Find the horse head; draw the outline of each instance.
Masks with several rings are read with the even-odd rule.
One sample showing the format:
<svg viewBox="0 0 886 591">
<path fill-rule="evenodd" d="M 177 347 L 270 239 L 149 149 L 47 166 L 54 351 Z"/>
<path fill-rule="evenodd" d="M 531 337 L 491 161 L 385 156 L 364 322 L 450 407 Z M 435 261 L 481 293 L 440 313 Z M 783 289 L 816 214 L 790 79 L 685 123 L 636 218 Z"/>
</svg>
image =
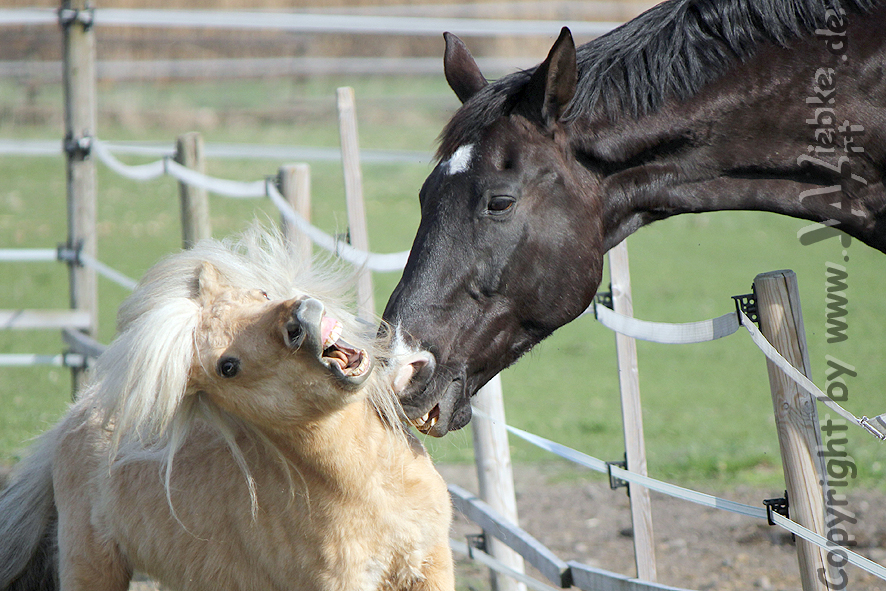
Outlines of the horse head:
<svg viewBox="0 0 886 591">
<path fill-rule="evenodd" d="M 600 281 L 603 249 L 598 200 L 593 200 L 595 179 L 577 165 L 560 117 L 574 94 L 576 79 L 575 46 L 565 28 L 544 62 L 533 72 L 513 75 L 506 93 L 488 84 L 462 41 L 446 34 L 445 71 L 447 81 L 464 104 L 442 135 L 440 161 L 420 190 L 421 221 L 403 276 L 388 303 L 383 317 L 395 328 L 397 342 L 431 352 L 436 363 L 417 372 L 412 384 L 400 394 L 405 413 L 421 431 L 440 436 L 470 421 L 470 397 L 487 381 L 560 326 L 575 318 L 589 305 Z"/>
<path fill-rule="evenodd" d="M 437 165 L 420 191 L 421 220 L 406 269 L 383 314 L 405 345 L 429 350 L 436 357 L 401 395 L 404 408 L 421 429 L 439 436 L 470 421 L 469 399 L 481 385 L 554 330 L 577 316 L 589 303 L 600 281 L 603 254 L 642 226 L 677 214 L 724 210 L 767 211 L 821 223 L 813 239 L 836 235 L 835 228 L 886 253 L 886 193 L 883 182 L 886 158 L 886 130 L 882 116 L 886 86 L 876 75 L 886 55 L 881 32 L 886 22 L 886 5 L 861 0 L 846 2 L 846 20 L 821 2 L 797 2 L 786 8 L 778 2 L 664 2 L 608 34 L 576 48 L 568 30 L 564 29 L 541 65 L 488 83 L 461 40 L 446 34 L 445 77 L 462 103 L 442 133 Z M 859 41 L 830 43 L 823 30 Z"/>
</svg>

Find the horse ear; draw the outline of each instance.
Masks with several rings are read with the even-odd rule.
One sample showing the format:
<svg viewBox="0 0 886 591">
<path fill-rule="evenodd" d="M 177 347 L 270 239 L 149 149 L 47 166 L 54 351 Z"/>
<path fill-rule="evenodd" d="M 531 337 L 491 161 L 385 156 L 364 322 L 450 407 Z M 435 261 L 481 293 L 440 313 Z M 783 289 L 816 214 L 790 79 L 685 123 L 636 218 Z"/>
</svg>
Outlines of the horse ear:
<svg viewBox="0 0 886 591">
<path fill-rule="evenodd" d="M 549 125 L 557 121 L 575 94 L 577 79 L 576 52 L 574 41 L 570 31 L 567 27 L 563 27 L 557 40 L 552 47 L 546 59 L 534 72 L 527 86 L 528 99 L 531 107 L 535 114 L 540 114 L 544 122 Z"/>
<path fill-rule="evenodd" d="M 471 97 L 488 84 L 467 47 L 458 37 L 450 33 L 446 32 L 444 36 L 446 46 L 444 56 L 444 71 L 446 79 L 450 86 L 463 104 Z"/>
<path fill-rule="evenodd" d="M 223 280 L 221 275 L 217 268 L 208 262 L 202 262 L 197 274 L 197 279 L 196 300 L 203 305 L 208 304 L 222 289 Z"/>
</svg>

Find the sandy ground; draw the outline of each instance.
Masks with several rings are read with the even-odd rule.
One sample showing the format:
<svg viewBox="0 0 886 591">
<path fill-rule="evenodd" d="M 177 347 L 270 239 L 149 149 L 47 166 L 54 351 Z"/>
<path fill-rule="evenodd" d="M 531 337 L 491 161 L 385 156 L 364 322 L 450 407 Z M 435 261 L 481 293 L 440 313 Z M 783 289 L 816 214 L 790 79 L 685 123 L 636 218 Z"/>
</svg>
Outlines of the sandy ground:
<svg viewBox="0 0 886 591">
<path fill-rule="evenodd" d="M 789 534 L 762 521 L 679 501 L 653 493 L 653 526 L 658 577 L 660 583 L 687 589 L 727 591 L 792 591 L 801 589 L 796 549 Z M 516 466 L 515 473 L 520 525 L 563 560 L 576 560 L 588 565 L 631 576 L 635 575 L 629 501 L 623 489 L 612 491 L 601 477 L 559 464 L 548 466 Z M 886 493 L 854 490 L 846 494 L 856 523 L 846 528 L 857 541 L 856 551 L 882 564 L 886 562 Z M 457 555 L 457 589 L 482 591 L 489 589 L 488 570 Z M 735 488 L 728 490 L 709 489 L 702 491 L 746 504 L 761 506 L 762 499 L 777 496 L 780 491 Z M 438 467 L 446 480 L 473 491 L 477 491 L 474 467 L 467 465 L 444 465 Z M 846 569 L 849 591 L 870 591 L 886 589 L 886 583 L 850 565 Z M 465 535 L 480 532 L 475 525 L 457 516 L 453 526 L 453 538 L 464 540 Z M 130 591 L 162 591 L 161 587 L 141 575 L 131 584 Z M 6 471 L 0 470 L 0 487 Z"/>
<path fill-rule="evenodd" d="M 699 506 L 652 493 L 653 527 L 658 581 L 671 586 L 702 591 L 775 590 L 801 590 L 797 553 L 790 534 L 761 520 Z M 561 558 L 631 576 L 636 574 L 628 499 L 623 489 L 613 491 L 600 476 L 558 465 L 550 467 L 514 467 L 520 525 Z M 886 562 L 886 494 L 867 491 L 854 491 L 846 495 L 857 523 L 847 528 L 857 542 L 856 551 L 882 564 Z M 781 491 L 736 488 L 729 490 L 708 489 L 703 492 L 751 505 L 762 506 L 762 499 L 780 496 Z M 884 590 L 886 583 L 851 565 L 846 568 L 849 589 L 853 591 Z M 459 588 L 488 589 L 486 574 L 462 560 L 458 560 Z M 447 481 L 477 491 L 473 466 L 439 466 Z M 458 518 L 453 528 L 453 537 L 478 532 L 478 527 Z"/>
</svg>

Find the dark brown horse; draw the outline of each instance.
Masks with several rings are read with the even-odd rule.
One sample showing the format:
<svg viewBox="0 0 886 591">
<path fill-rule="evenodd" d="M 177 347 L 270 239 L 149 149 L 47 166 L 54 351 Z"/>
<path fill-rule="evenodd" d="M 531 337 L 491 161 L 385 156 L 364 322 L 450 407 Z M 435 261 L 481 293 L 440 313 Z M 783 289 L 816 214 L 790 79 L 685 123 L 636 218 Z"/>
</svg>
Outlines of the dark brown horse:
<svg viewBox="0 0 886 591">
<path fill-rule="evenodd" d="M 470 398 L 485 382 L 587 307 L 600 284 L 604 253 L 640 227 L 677 214 L 724 210 L 764 210 L 819 222 L 806 241 L 840 231 L 886 253 L 886 6 L 879 2 L 859 0 L 671 0 L 576 50 L 569 31 L 564 29 L 543 64 L 488 84 L 462 41 L 447 33 L 444 63 L 447 81 L 464 104 L 442 132 L 438 163 L 420 192 L 422 218 L 404 274 L 384 313 L 404 345 L 429 349 L 437 359 L 418 374 L 402 399 L 408 415 L 424 430 L 438 437 L 470 421 Z"/>
</svg>

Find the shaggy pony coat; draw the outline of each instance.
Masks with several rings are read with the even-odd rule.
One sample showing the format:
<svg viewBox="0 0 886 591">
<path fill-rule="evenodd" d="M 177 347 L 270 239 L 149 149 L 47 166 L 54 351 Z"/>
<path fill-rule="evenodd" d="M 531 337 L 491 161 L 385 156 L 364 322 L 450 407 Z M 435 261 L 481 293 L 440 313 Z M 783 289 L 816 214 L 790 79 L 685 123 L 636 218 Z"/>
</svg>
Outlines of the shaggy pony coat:
<svg viewBox="0 0 886 591">
<path fill-rule="evenodd" d="M 397 359 L 375 335 L 375 328 L 360 324 L 337 300 L 344 292 L 340 277 L 315 266 L 305 269 L 280 237 L 255 228 L 235 242 L 205 241 L 154 266 L 118 311 L 118 335 L 95 365 L 92 380 L 64 418 L 35 444 L 0 497 L 0 590 L 126 590 L 134 570 L 145 572 L 166 586 L 183 591 L 238 589 L 356 590 L 361 589 L 452 589 L 454 585 L 448 538 L 451 509 L 446 487 L 418 441 L 403 426 L 395 393 L 428 359 Z M 327 349 L 340 332 L 348 338 Z M 375 361 L 371 374 L 364 361 Z"/>
</svg>

